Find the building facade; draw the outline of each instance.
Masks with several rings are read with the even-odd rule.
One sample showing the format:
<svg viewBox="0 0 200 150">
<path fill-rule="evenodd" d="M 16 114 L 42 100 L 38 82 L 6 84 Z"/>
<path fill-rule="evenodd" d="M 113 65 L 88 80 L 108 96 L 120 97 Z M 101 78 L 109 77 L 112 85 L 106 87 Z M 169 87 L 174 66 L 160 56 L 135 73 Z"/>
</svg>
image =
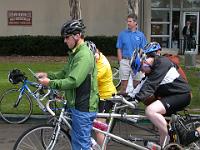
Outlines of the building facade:
<svg viewBox="0 0 200 150">
<path fill-rule="evenodd" d="M 172 50 L 182 49 L 184 48 L 182 30 L 187 20 L 191 20 L 194 32 L 193 39 L 199 45 L 200 41 L 200 20 L 200 0 L 136 0 L 136 14 L 138 14 L 139 21 L 138 28 L 143 31 L 149 41 L 157 41 L 165 48 Z M 0 16 L 1 20 L 0 25 L 0 36 L 29 35 L 42 35 L 55 36 L 60 35 L 60 30 L 61 26 L 65 21 L 70 19 L 70 10 L 68 0 L 5 0 L 0 0 Z M 126 28 L 126 19 L 128 12 L 128 0 L 81 0 L 81 15 L 87 27 L 86 35 L 91 36 L 103 35 L 108 36 L 117 36 L 119 32 L 124 28 Z M 200 50 L 198 45 L 191 50 L 197 52 Z"/>
<path fill-rule="evenodd" d="M 180 50 L 184 48 L 184 40 L 182 32 L 183 28 L 185 25 L 187 21 L 191 21 L 193 30 L 193 39 L 192 39 L 196 44 L 196 46 L 191 49 L 193 51 L 197 53 L 198 53 L 200 37 L 199 31 L 200 27 L 199 15 L 200 13 L 200 1 L 198 0 L 150 0 L 152 1 L 146 0 L 141 1 L 141 2 L 144 9 L 144 19 L 143 17 L 144 24 L 143 28 L 146 34 L 146 35 L 150 41 L 158 41 L 162 46 L 163 47 L 172 49 L 178 49 Z"/>
</svg>

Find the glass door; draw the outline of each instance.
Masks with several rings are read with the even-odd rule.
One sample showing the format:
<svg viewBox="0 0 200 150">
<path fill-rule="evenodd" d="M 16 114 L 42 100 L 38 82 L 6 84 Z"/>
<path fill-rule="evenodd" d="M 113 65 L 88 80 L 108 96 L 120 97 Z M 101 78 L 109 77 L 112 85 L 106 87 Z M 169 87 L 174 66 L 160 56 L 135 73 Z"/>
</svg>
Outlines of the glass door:
<svg viewBox="0 0 200 150">
<path fill-rule="evenodd" d="M 199 12 L 184 12 L 183 15 L 183 25 L 186 25 L 186 22 L 189 21 L 190 21 L 193 29 L 193 40 L 197 41 L 195 42 L 198 43 L 199 39 Z M 197 47 L 192 46 L 191 50 L 196 51 L 194 52 L 198 53 L 198 46 L 195 46 Z"/>
</svg>

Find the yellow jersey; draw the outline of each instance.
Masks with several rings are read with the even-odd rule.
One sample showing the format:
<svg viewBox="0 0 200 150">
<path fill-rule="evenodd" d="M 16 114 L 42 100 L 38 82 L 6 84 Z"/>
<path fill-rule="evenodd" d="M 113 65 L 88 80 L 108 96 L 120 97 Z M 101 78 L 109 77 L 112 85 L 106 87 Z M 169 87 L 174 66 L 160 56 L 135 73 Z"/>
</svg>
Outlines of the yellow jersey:
<svg viewBox="0 0 200 150">
<path fill-rule="evenodd" d="M 111 97 L 113 95 L 111 94 L 116 94 L 117 92 L 115 87 L 113 83 L 112 72 L 110 64 L 106 57 L 101 53 L 99 54 L 99 58 L 96 63 L 97 63 L 97 72 L 98 88 L 100 96 L 100 99 L 107 99 Z"/>
</svg>

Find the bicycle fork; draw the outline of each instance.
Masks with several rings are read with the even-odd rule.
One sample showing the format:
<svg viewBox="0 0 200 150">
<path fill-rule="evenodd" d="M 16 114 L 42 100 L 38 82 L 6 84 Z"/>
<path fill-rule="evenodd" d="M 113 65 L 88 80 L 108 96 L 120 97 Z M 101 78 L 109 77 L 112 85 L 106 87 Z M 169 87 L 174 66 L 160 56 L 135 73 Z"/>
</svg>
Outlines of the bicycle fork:
<svg viewBox="0 0 200 150">
<path fill-rule="evenodd" d="M 55 128 L 54 129 L 53 133 L 51 137 L 50 142 L 46 149 L 47 150 L 53 150 L 54 147 L 58 139 L 58 136 L 60 132 L 61 127 L 59 127 L 61 126 L 57 124 Z"/>
<path fill-rule="evenodd" d="M 24 92 L 24 89 L 19 89 L 20 93 L 16 102 L 14 103 L 13 107 L 15 108 L 19 105 L 19 101 L 20 102 Z"/>
</svg>

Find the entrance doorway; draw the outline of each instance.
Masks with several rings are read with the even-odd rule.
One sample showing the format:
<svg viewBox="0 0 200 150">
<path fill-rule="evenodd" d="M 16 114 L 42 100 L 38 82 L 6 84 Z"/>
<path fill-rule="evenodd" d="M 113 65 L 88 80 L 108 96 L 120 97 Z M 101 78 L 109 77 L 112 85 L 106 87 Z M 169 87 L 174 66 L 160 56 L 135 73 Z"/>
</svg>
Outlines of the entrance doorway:
<svg viewBox="0 0 200 150">
<path fill-rule="evenodd" d="M 183 26 L 187 24 L 186 23 L 187 21 L 191 21 L 191 23 L 193 30 L 193 38 L 196 42 L 198 45 L 199 41 L 198 43 L 199 39 L 199 12 L 184 12 L 183 15 Z M 195 51 L 195 53 L 198 53 L 198 46 L 197 46 L 191 50 Z"/>
</svg>

